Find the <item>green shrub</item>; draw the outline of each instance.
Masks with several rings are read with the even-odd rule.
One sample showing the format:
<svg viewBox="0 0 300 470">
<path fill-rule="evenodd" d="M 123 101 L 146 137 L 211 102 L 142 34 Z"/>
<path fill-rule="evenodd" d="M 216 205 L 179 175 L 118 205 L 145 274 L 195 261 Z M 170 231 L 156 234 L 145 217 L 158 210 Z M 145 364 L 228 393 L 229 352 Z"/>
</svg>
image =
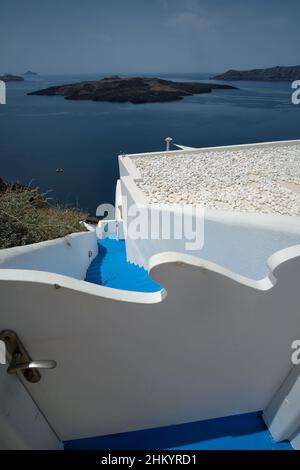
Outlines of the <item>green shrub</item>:
<svg viewBox="0 0 300 470">
<path fill-rule="evenodd" d="M 39 194 L 38 190 L 18 185 L 7 185 L 0 193 L 0 248 L 7 248 L 35 243 L 57 238 L 65 236 L 71 233 L 85 231 L 84 227 L 80 222 L 86 220 L 86 214 L 75 208 L 64 208 L 59 206 L 49 207 L 43 197 Z"/>
</svg>

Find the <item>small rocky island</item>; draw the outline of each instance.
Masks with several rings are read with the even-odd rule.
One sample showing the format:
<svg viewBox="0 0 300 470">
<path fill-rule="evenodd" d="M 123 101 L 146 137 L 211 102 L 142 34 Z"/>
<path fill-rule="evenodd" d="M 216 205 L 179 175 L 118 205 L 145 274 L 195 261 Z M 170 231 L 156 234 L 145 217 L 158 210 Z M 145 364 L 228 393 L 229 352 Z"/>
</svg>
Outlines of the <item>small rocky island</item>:
<svg viewBox="0 0 300 470">
<path fill-rule="evenodd" d="M 234 89 L 236 88 L 228 85 L 197 83 L 199 82 L 176 82 L 155 78 L 122 78 L 114 76 L 94 81 L 85 81 L 77 83 L 57 86 L 53 86 L 49 88 L 28 93 L 30 95 L 39 95 L 54 96 L 59 95 L 63 96 L 68 100 L 86 100 L 112 102 L 149 103 L 174 101 L 183 99 L 184 97 L 202 93 L 209 93 L 215 89 Z"/>
<path fill-rule="evenodd" d="M 22 75 L 27 76 L 35 76 L 39 75 L 37 73 L 30 70 L 29 70 Z"/>
<path fill-rule="evenodd" d="M 5 75 L 0 75 L 0 80 L 5 82 L 20 81 L 24 81 L 24 78 L 22 77 L 10 74 L 3 74 Z"/>
<path fill-rule="evenodd" d="M 224 80 L 228 80 L 267 81 L 292 81 L 300 79 L 300 66 L 292 66 L 286 67 L 279 66 L 275 67 L 262 69 L 242 70 L 230 70 L 222 74 L 212 77 L 213 79 Z"/>
</svg>

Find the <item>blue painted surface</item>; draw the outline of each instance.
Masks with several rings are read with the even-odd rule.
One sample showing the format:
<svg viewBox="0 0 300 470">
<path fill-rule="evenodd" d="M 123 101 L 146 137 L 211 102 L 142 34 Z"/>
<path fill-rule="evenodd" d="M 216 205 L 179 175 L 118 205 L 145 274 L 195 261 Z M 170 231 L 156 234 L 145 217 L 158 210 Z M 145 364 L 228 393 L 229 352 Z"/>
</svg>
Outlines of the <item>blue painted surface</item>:
<svg viewBox="0 0 300 470">
<path fill-rule="evenodd" d="M 150 278 L 146 270 L 126 261 L 126 249 L 124 240 L 119 240 L 114 237 L 103 239 L 98 241 L 98 254 L 89 267 L 86 276 L 85 280 L 89 282 L 104 286 L 123 290 L 141 292 L 153 292 L 160 291 L 161 287 Z"/>
<path fill-rule="evenodd" d="M 66 450 L 183 450 L 293 450 L 289 442 L 275 443 L 272 438 L 262 419 L 262 412 L 252 413 L 185 424 L 140 431 L 129 432 L 106 436 L 67 441 L 63 444 Z"/>
</svg>

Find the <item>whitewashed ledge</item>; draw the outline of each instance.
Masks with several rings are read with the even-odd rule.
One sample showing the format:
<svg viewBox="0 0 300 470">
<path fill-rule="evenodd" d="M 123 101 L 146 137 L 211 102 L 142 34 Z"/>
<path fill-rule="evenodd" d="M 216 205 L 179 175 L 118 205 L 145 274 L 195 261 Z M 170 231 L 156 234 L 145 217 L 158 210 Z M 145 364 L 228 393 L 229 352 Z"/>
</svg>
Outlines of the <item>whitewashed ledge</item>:
<svg viewBox="0 0 300 470">
<path fill-rule="evenodd" d="M 127 254 L 133 262 L 144 263 L 150 274 L 163 288 L 160 292 L 148 293 L 123 291 L 93 284 L 84 281 L 85 270 L 97 252 L 96 232 L 86 232 L 34 245 L 3 250 L 0 255 L 0 293 L 1 303 L 0 330 L 8 328 L 16 331 L 33 358 L 48 358 L 57 361 L 57 368 L 43 373 L 41 384 L 26 384 L 26 388 L 61 440 L 67 440 L 154 428 L 265 410 L 264 417 L 275 439 L 287 438 L 299 449 L 299 368 L 286 380 L 291 368 L 291 345 L 300 330 L 299 303 L 300 255 L 299 217 L 279 214 L 254 214 L 208 209 L 206 215 L 205 247 L 192 255 L 169 240 L 143 240 L 126 239 Z M 35 411 L 18 393 L 5 384 L 0 403 L 0 447 L 1 443 L 1 429 L 5 429 L 6 447 L 12 444 L 12 438 L 7 445 L 7 430 L 16 430 L 19 446 L 57 448 L 60 442 L 34 419 Z M 117 214 L 123 215 L 122 197 L 127 196 L 128 202 L 147 203 L 147 196 L 136 186 L 141 178 L 132 156 L 119 158 L 121 180 L 117 187 Z M 20 410 L 21 403 L 26 413 L 12 413 L 8 410 Z M 33 438 L 27 434 L 29 422 L 34 432 Z M 179 153 L 169 153 L 168 158 L 175 158 Z M 7 381 L 15 378 L 6 376 Z"/>
<path fill-rule="evenodd" d="M 196 204 L 212 209 L 296 216 L 300 214 L 300 141 L 225 147 L 218 148 L 193 150 L 186 152 L 175 152 L 135 156 L 134 163 L 141 177 L 135 181 L 137 185 L 147 197 L 149 203 Z"/>
<path fill-rule="evenodd" d="M 164 252 L 184 253 L 215 263 L 243 276 L 258 280 L 269 274 L 267 259 L 275 253 L 289 247 L 300 245 L 300 140 L 250 144 L 179 151 L 123 155 L 119 155 L 120 185 L 122 195 L 131 203 L 146 206 L 154 203 L 164 211 L 163 207 L 168 206 L 170 211 L 177 211 L 183 203 L 198 204 L 204 206 L 204 226 L 205 236 L 203 248 L 197 251 L 189 252 L 173 240 L 144 241 L 126 240 L 127 255 L 130 261 L 149 269 L 151 255 Z"/>
</svg>

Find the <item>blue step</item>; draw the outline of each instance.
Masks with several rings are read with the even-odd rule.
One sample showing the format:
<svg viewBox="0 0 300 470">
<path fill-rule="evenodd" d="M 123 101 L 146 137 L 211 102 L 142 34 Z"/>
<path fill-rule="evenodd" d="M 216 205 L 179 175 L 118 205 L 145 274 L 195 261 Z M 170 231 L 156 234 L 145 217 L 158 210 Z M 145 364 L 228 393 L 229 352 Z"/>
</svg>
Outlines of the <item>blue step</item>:
<svg viewBox="0 0 300 470">
<path fill-rule="evenodd" d="M 98 240 L 98 254 L 89 267 L 87 271 L 85 281 L 104 286 L 123 290 L 139 292 L 156 292 L 161 290 L 161 287 L 151 279 L 145 269 L 128 262 L 126 258 L 126 246 L 124 240 L 119 240 L 114 237 L 110 237 L 103 240 Z"/>
<path fill-rule="evenodd" d="M 274 442 L 262 419 L 261 412 L 253 413 L 214 419 L 210 420 L 178 425 L 138 431 L 128 432 L 105 436 L 86 438 L 64 442 L 64 449 L 69 450 L 160 450 L 165 449 L 190 451 L 197 450 L 292 450 L 290 443 L 286 441 L 282 442 Z"/>
</svg>

